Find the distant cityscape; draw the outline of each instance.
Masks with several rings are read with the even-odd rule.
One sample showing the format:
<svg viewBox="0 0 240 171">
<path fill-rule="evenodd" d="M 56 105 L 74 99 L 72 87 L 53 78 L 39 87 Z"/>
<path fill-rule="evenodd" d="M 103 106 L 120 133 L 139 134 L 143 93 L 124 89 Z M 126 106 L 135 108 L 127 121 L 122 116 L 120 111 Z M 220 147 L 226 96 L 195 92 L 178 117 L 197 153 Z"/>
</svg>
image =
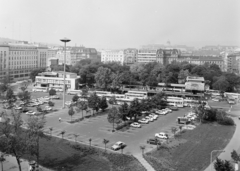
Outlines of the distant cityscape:
<svg viewBox="0 0 240 171">
<path fill-rule="evenodd" d="M 223 46 L 219 45 L 213 46 L 205 46 L 198 49 L 184 45 L 170 45 L 150 44 L 141 46 L 139 49 L 135 48 L 118 49 L 114 50 L 106 49 L 97 49 L 93 47 L 75 46 L 66 46 L 66 65 L 74 65 L 79 61 L 83 59 L 89 59 L 105 63 L 116 62 L 125 65 L 132 65 L 135 63 L 143 63 L 156 62 L 165 65 L 175 62 L 183 62 L 185 61 L 193 64 L 202 65 L 206 63 L 218 65 L 221 70 L 238 74 L 240 74 L 240 48 L 236 46 Z M 4 41 L 0 43 L 0 82 L 7 74 L 11 81 L 16 81 L 28 79 L 31 71 L 37 68 L 50 68 L 51 65 L 62 65 L 64 62 L 64 55 L 65 51 L 63 46 L 54 45 L 38 43 L 32 43 L 25 41 L 14 41 L 10 42 Z"/>
</svg>

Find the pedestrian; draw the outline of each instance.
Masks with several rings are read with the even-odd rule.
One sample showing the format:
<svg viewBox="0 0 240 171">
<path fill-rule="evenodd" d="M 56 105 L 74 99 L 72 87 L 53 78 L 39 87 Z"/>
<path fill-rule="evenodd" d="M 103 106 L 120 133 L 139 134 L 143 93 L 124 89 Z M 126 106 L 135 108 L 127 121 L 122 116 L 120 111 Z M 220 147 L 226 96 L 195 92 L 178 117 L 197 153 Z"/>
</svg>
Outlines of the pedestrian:
<svg viewBox="0 0 240 171">
<path fill-rule="evenodd" d="M 59 118 L 59 122 L 61 122 L 61 118 Z"/>
</svg>

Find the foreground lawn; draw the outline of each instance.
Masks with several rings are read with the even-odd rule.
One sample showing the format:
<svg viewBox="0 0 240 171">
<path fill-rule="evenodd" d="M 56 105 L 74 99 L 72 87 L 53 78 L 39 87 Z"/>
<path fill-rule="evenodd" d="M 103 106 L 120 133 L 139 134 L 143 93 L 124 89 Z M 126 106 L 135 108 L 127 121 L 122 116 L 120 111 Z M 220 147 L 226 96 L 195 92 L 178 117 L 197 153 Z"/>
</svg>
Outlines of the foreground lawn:
<svg viewBox="0 0 240 171">
<path fill-rule="evenodd" d="M 220 149 L 224 149 L 233 135 L 235 131 L 235 126 L 226 126 L 220 125 L 216 123 L 206 123 L 199 125 L 195 130 L 189 130 L 185 132 L 180 134 L 177 138 L 165 146 L 160 147 L 158 150 L 156 149 L 144 155 L 145 159 L 154 167 L 156 171 L 168 171 L 172 170 L 183 171 L 201 171 L 205 169 L 209 164 L 210 158 L 210 154 L 212 150 Z"/>
<path fill-rule="evenodd" d="M 139 163 L 139 161 L 132 156 L 128 155 L 107 152 L 91 147 L 84 145 L 82 145 L 62 139 L 53 137 L 45 137 L 40 140 L 40 165 L 58 171 L 78 171 L 82 170 L 87 171 L 109 171 L 113 170 L 116 171 L 120 170 L 129 171 L 135 170 L 142 171 L 146 171 L 144 167 Z M 29 160 L 35 160 L 37 159 L 27 155 L 23 157 Z"/>
</svg>

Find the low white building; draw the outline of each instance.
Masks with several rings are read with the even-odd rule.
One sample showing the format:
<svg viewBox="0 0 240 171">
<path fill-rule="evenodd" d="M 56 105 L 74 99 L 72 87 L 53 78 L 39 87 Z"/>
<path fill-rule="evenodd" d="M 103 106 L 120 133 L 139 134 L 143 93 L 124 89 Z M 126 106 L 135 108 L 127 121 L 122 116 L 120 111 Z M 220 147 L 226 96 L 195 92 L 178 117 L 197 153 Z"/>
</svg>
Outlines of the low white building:
<svg viewBox="0 0 240 171">
<path fill-rule="evenodd" d="M 59 91 L 61 91 L 63 90 L 64 78 L 64 72 L 62 71 L 57 71 L 55 72 L 47 72 L 39 73 L 37 77 L 36 75 L 35 82 L 35 89 L 38 88 L 46 88 L 48 89 L 53 88 Z M 78 81 L 80 77 L 76 74 L 74 73 L 66 72 L 65 83 L 68 90 L 74 90 L 78 89 Z"/>
<path fill-rule="evenodd" d="M 105 50 L 101 51 L 101 62 L 106 63 L 113 62 L 117 62 L 123 65 L 124 63 L 124 51 L 122 50 Z"/>
</svg>

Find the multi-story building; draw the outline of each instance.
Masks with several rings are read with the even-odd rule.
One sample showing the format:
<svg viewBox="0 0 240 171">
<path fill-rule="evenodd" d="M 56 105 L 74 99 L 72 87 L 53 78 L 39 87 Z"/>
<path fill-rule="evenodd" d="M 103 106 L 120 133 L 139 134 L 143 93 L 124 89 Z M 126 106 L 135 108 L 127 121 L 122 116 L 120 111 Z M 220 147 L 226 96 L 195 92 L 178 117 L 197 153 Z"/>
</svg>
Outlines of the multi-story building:
<svg viewBox="0 0 240 171">
<path fill-rule="evenodd" d="M 113 62 L 117 62 L 123 65 L 124 63 L 124 51 L 122 50 L 105 50 L 101 51 L 101 62 L 106 63 Z"/>
<path fill-rule="evenodd" d="M 95 48 L 87 48 L 80 46 L 82 47 L 67 47 L 66 54 L 66 64 L 69 65 L 73 65 L 80 61 L 80 60 L 85 59 L 90 59 L 97 60 L 98 56 L 97 51 Z M 59 63 L 60 65 L 64 63 L 64 53 L 65 53 L 64 49 L 60 49 L 57 51 L 56 58 L 60 59 L 59 60 Z"/>
<path fill-rule="evenodd" d="M 50 67 L 51 63 L 52 58 L 53 59 L 57 59 L 57 51 L 59 50 L 55 49 L 48 49 L 47 56 L 47 67 Z"/>
<path fill-rule="evenodd" d="M 156 56 L 157 50 L 153 49 L 140 49 L 138 50 L 137 61 L 139 63 L 143 63 L 156 62 L 156 58 L 157 60 Z"/>
<path fill-rule="evenodd" d="M 35 80 L 35 89 L 40 88 L 38 89 L 45 88 L 49 88 L 47 89 L 53 88 L 57 90 L 62 91 L 63 90 L 64 80 L 64 72 L 62 71 L 58 71 L 56 72 L 47 72 L 39 73 Z M 67 89 L 72 90 L 78 89 L 78 82 L 79 76 L 75 73 L 66 72 L 65 82 L 66 86 Z"/>
<path fill-rule="evenodd" d="M 29 44 L 21 42 L 22 43 L 12 43 L 4 44 L 0 45 L 0 80 L 1 80 L 6 76 L 10 77 L 9 78 L 11 82 L 15 81 L 29 79 L 29 75 L 32 70 L 39 68 L 46 68 L 47 56 L 47 52 L 48 48 L 46 47 L 41 46 L 37 45 Z"/>
<path fill-rule="evenodd" d="M 134 64 L 137 60 L 137 56 L 138 52 L 137 49 L 131 48 L 127 48 L 129 49 L 125 49 L 124 52 L 124 62 L 127 66 L 128 65 Z"/>
<path fill-rule="evenodd" d="M 164 65 L 166 65 L 172 63 L 174 61 L 178 61 L 178 58 L 180 54 L 180 51 L 176 49 L 158 49 L 156 53 L 157 58 L 156 62 L 161 63 Z"/>
</svg>

